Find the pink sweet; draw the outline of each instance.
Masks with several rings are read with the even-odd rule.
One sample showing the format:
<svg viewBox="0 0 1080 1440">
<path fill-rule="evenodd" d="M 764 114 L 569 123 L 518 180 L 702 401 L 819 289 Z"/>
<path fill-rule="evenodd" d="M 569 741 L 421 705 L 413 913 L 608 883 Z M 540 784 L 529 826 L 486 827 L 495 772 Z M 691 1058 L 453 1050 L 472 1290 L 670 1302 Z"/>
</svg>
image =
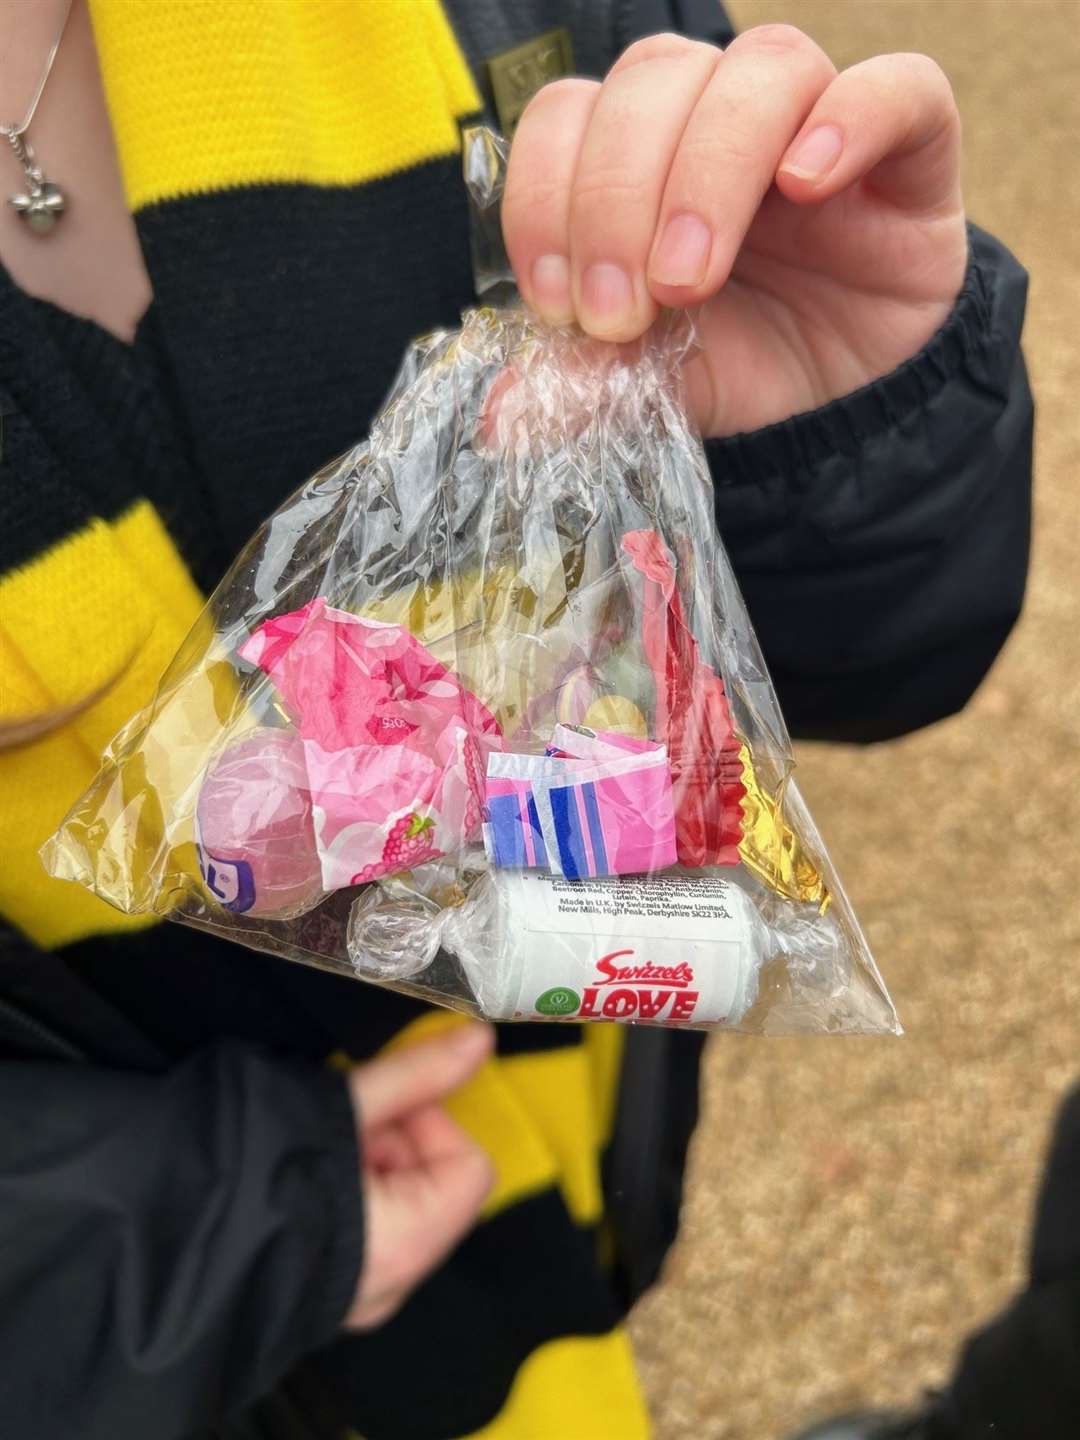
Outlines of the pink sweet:
<svg viewBox="0 0 1080 1440">
<path fill-rule="evenodd" d="M 226 909 L 269 917 L 298 913 L 320 900 L 323 893 L 303 748 L 299 736 L 290 730 L 262 729 L 228 747 L 208 768 L 197 802 L 197 831 L 202 872 L 207 888 Z"/>
<path fill-rule="evenodd" d="M 302 740 L 311 791 L 314 828 L 325 889 L 332 890 L 373 879 L 453 851 L 479 836 L 487 753 L 504 745 L 498 723 L 484 705 L 405 628 L 334 610 L 320 597 L 301 609 L 263 623 L 240 649 L 241 656 L 267 672 L 291 713 Z"/>
</svg>

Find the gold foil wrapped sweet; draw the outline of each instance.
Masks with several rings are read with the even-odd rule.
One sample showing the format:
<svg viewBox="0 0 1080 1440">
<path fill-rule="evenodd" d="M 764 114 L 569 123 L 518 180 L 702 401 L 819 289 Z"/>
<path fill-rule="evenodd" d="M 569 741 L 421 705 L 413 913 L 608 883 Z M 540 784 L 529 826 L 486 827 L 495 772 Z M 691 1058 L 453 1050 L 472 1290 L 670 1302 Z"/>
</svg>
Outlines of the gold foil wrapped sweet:
<svg viewBox="0 0 1080 1440">
<path fill-rule="evenodd" d="M 749 747 L 743 744 L 740 750 L 745 795 L 743 799 L 744 833 L 738 849 L 742 862 L 772 890 L 790 899 L 817 905 L 822 915 L 829 908 L 831 898 L 824 881 L 793 830 L 784 819 L 781 802 L 767 794 L 759 784 Z"/>
</svg>

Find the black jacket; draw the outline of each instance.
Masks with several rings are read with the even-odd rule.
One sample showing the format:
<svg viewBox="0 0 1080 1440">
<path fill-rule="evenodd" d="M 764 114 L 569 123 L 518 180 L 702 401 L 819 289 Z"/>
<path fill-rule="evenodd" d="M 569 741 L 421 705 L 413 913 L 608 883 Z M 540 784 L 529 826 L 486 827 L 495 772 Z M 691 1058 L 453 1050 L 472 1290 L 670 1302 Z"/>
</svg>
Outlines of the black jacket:
<svg viewBox="0 0 1080 1440">
<path fill-rule="evenodd" d="M 302 1356 L 335 1337 L 363 1253 L 352 1119 L 342 1084 L 321 1067 L 325 1026 L 299 1045 L 290 1029 L 289 994 L 329 1013 L 341 1004 L 334 980 L 312 1001 L 312 976 L 287 966 L 272 1004 L 260 982 L 272 960 L 205 946 L 167 925 L 139 944 L 90 939 L 48 956 L 8 929 L 0 944 L 0 1398 L 5 1434 L 42 1440 L 163 1440 L 211 1423 L 269 1390 Z M 718 517 L 794 735 L 876 741 L 939 720 L 964 706 L 1020 612 L 1028 554 L 1032 405 L 1019 345 L 1027 282 L 1021 268 L 996 240 L 973 228 L 968 273 L 956 310 L 923 352 L 886 378 L 813 414 L 710 445 Z M 632 1196 L 617 1213 L 628 1298 L 654 1275 L 674 1224 L 694 1102 L 685 1099 L 674 1123 L 630 1144 L 617 1124 L 610 1163 L 647 1178 L 648 1194 Z M 167 459 L 229 489 L 231 525 L 187 552 L 208 584 L 255 518 L 326 455 L 263 447 L 265 489 L 241 505 L 223 447 L 212 466 L 199 448 L 214 436 L 211 390 L 191 403 L 210 435 L 182 435 Z M 647 5 L 582 7 L 578 40 L 583 69 L 599 70 L 628 40 L 672 21 Z M 493 48 L 534 33 L 575 6 L 539 3 L 523 7 L 451 6 L 463 44 L 476 56 L 484 34 Z M 20 398 L 13 368 L 29 317 L 8 284 L 0 320 L 0 398 L 20 425 L 33 400 Z M 635 1071 L 693 1076 L 697 1046 L 634 1034 L 623 1087 L 633 1094 Z M 0 475 L 0 572 L 44 544 L 30 520 L 8 509 Z M 217 990 L 235 986 L 242 1028 L 209 1008 L 192 1020 L 178 998 L 214 968 Z M 312 418 L 311 430 L 347 443 L 357 435 L 356 405 Z M 212 235 L 176 271 L 150 269 L 162 299 L 207 261 Z M 225 365 L 224 350 L 175 322 L 173 357 L 202 346 L 208 372 Z M 230 221 L 241 232 L 285 211 L 248 192 Z M 721 40 L 726 26 L 708 5 L 675 7 L 685 27 Z M 168 206 L 139 218 L 148 259 L 166 252 Z M 401 343 L 391 324 L 364 404 L 369 415 Z M 461 278 L 427 303 L 423 324 L 445 321 L 463 295 Z M 409 1003 L 390 996 L 371 1046 L 400 1024 Z M 298 331 L 280 343 L 303 354 Z M 396 328 L 420 328 L 408 313 Z M 654 1164 L 638 1166 L 643 1143 Z M 307 276 L 304 305 L 318 286 Z"/>
</svg>

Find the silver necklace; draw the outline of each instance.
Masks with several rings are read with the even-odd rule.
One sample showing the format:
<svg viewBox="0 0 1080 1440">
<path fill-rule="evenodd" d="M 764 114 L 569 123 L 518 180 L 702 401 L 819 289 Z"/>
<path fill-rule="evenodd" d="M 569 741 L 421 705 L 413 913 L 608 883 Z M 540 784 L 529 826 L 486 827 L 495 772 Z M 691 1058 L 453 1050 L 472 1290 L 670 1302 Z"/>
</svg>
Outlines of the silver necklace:
<svg viewBox="0 0 1080 1440">
<path fill-rule="evenodd" d="M 0 133 L 8 140 L 15 158 L 23 170 L 26 181 L 26 192 L 9 197 L 9 203 L 34 234 L 46 234 L 52 230 L 66 209 L 66 196 L 59 186 L 48 179 L 38 164 L 26 133 L 34 117 L 54 64 L 72 10 L 72 0 L 67 0 L 65 12 L 32 100 L 20 124 L 0 127 Z"/>
</svg>

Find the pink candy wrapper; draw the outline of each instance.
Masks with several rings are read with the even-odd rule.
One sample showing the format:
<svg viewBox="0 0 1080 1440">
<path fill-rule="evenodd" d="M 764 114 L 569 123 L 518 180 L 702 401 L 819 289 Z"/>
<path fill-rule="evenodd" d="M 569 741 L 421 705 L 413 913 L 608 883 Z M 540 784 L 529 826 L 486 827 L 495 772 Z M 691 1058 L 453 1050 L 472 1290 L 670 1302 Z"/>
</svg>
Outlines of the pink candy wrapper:
<svg viewBox="0 0 1080 1440">
<path fill-rule="evenodd" d="M 402 626 L 370 620 L 331 608 L 320 597 L 302 608 L 263 623 L 239 649 L 240 656 L 268 673 L 290 713 L 303 743 L 323 885 L 329 891 L 376 879 L 458 850 L 480 834 L 483 778 L 489 753 L 502 748 L 502 735 L 492 714 Z"/>
</svg>

